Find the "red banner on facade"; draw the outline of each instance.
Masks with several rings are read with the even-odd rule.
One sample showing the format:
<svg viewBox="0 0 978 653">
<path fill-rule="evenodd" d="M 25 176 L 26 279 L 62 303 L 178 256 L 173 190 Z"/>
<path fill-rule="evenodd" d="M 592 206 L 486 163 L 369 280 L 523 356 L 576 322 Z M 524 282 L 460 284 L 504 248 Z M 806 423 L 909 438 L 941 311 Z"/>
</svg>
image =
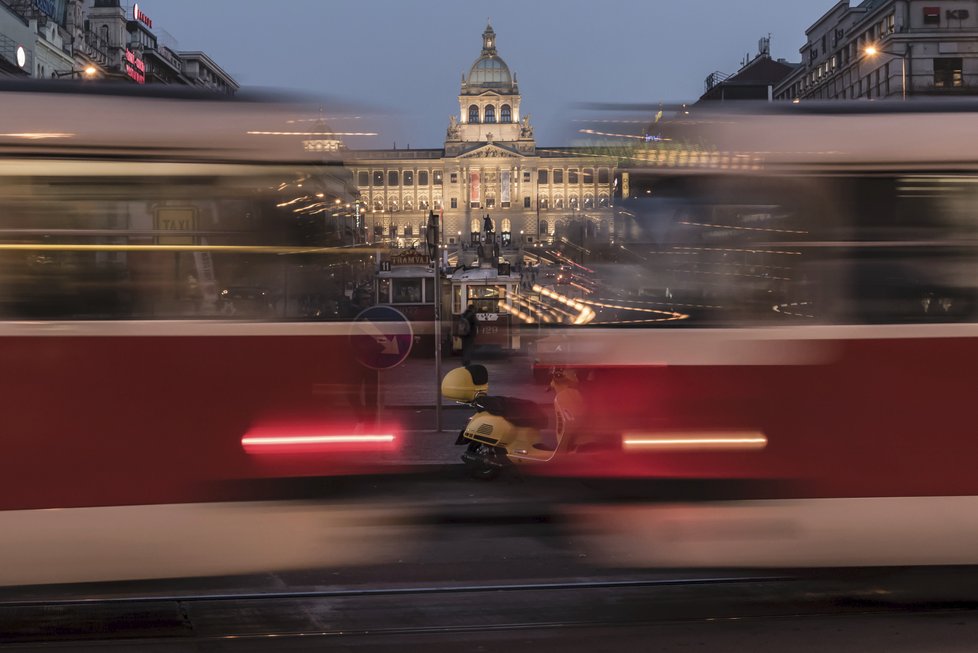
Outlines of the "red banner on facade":
<svg viewBox="0 0 978 653">
<path fill-rule="evenodd" d="M 473 204 L 479 204 L 481 200 L 480 172 L 470 172 L 470 202 Z"/>
</svg>

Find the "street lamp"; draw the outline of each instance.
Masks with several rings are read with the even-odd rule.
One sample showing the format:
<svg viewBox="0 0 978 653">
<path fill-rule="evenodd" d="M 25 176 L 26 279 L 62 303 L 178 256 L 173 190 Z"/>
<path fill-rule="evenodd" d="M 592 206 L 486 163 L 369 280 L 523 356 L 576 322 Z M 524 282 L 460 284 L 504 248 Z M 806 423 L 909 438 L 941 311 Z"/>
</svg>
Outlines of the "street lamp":
<svg viewBox="0 0 978 653">
<path fill-rule="evenodd" d="M 94 66 L 90 65 L 82 70 L 74 70 L 62 72 L 56 72 L 52 73 L 52 78 L 60 78 L 69 76 L 73 77 L 77 75 L 86 79 L 93 79 L 98 73 L 98 69 Z"/>
<path fill-rule="evenodd" d="M 886 50 L 882 48 L 873 45 L 869 45 L 864 50 L 864 54 L 869 57 L 873 57 L 881 53 L 900 57 L 901 65 L 901 77 L 902 99 L 906 101 L 907 93 L 906 64 L 906 53 L 902 54 Z"/>
</svg>

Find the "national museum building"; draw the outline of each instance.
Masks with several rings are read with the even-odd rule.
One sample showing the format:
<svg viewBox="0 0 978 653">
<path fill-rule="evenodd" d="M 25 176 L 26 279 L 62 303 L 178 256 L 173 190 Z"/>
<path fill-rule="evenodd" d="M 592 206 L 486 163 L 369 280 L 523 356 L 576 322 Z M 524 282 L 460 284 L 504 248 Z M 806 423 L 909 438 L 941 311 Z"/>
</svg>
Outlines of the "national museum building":
<svg viewBox="0 0 978 653">
<path fill-rule="evenodd" d="M 516 76 L 497 53 L 495 32 L 489 25 L 483 34 L 482 52 L 460 84 L 459 116 L 451 116 L 443 149 L 360 150 L 351 152 L 351 168 L 365 212 L 362 224 L 374 239 L 407 246 L 423 235 L 429 209 L 442 214 L 445 244 L 474 243 L 483 229 L 485 215 L 490 215 L 504 247 L 559 239 L 565 233 L 580 233 L 580 225 L 570 232 L 572 224 L 587 225 L 591 237 L 611 239 L 613 228 L 612 212 L 616 159 L 577 153 L 571 148 L 537 147 L 528 113 L 522 113 L 521 98 Z"/>
</svg>

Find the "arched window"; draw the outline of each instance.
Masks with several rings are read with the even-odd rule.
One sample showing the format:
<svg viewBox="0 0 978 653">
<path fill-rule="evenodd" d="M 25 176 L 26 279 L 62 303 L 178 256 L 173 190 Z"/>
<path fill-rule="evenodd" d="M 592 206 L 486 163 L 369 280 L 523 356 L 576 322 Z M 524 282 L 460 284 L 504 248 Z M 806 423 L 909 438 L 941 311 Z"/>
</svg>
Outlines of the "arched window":
<svg viewBox="0 0 978 653">
<path fill-rule="evenodd" d="M 511 107 L 507 104 L 503 104 L 500 110 L 500 123 L 508 123 L 512 122 Z"/>
<path fill-rule="evenodd" d="M 388 210 L 391 212 L 397 212 L 398 210 L 398 203 L 396 199 L 393 198 L 388 200 Z"/>
<path fill-rule="evenodd" d="M 468 122 L 474 124 L 479 123 L 479 108 L 475 105 L 470 105 L 468 112 Z"/>
<path fill-rule="evenodd" d="M 609 197 L 605 194 L 601 194 L 599 197 L 599 207 L 604 208 L 609 206 Z"/>
<path fill-rule="evenodd" d="M 384 209 L 383 199 L 379 198 L 374 198 L 373 206 L 373 210 L 378 211 L 383 211 Z"/>
<path fill-rule="evenodd" d="M 594 209 L 594 198 L 593 194 L 589 193 L 584 193 L 584 200 L 583 209 Z"/>
<path fill-rule="evenodd" d="M 544 220 L 540 222 L 540 233 L 541 235 L 545 235 L 549 234 L 549 230 L 548 221 Z"/>
<path fill-rule="evenodd" d="M 427 211 L 429 207 L 429 202 L 427 196 L 420 196 L 418 206 L 419 210 Z"/>
<path fill-rule="evenodd" d="M 579 202 L 577 194 L 571 194 L 569 197 L 569 204 L 570 208 L 575 209 L 579 208 Z"/>
<path fill-rule="evenodd" d="M 492 124 L 496 122 L 495 106 L 489 104 L 485 109 L 485 117 L 484 122 L 487 124 Z"/>
<path fill-rule="evenodd" d="M 412 199 L 409 197 L 404 200 L 404 207 L 405 211 L 412 211 L 413 209 L 413 203 Z"/>
<path fill-rule="evenodd" d="M 554 209 L 564 209 L 564 201 L 563 196 L 558 194 L 554 196 L 553 205 Z"/>
<path fill-rule="evenodd" d="M 546 196 L 542 196 L 538 199 L 539 207 L 540 209 L 545 210 L 549 209 L 549 201 Z"/>
</svg>

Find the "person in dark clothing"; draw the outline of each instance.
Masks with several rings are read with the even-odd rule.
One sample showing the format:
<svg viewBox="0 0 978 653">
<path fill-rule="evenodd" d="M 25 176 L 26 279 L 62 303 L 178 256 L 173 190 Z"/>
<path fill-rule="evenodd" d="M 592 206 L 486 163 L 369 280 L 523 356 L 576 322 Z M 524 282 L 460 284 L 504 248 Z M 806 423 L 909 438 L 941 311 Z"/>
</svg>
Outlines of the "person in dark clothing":
<svg viewBox="0 0 978 653">
<path fill-rule="evenodd" d="M 469 304 L 465 311 L 460 315 L 459 320 L 467 324 L 467 327 L 463 326 L 460 330 L 460 337 L 462 345 L 462 357 L 463 365 L 467 366 L 471 364 L 472 360 L 472 352 L 476 335 L 476 322 L 475 307 L 473 304 Z"/>
</svg>

